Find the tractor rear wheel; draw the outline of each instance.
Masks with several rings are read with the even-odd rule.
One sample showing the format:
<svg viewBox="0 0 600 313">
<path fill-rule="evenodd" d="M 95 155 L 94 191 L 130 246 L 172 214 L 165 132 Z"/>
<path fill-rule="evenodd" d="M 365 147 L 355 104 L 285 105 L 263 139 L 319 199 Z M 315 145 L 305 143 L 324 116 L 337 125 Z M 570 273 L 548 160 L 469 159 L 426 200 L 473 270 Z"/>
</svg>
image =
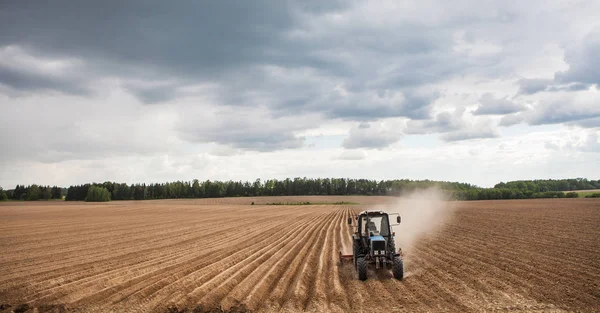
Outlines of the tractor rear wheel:
<svg viewBox="0 0 600 313">
<path fill-rule="evenodd" d="M 358 279 L 362 281 L 366 280 L 367 278 L 367 263 L 364 257 L 358 257 L 356 266 L 358 274 Z"/>
<path fill-rule="evenodd" d="M 395 279 L 402 280 L 404 275 L 403 261 L 402 260 L 400 257 L 394 257 L 393 268 L 393 274 Z"/>
<path fill-rule="evenodd" d="M 358 246 L 358 242 L 357 240 L 353 240 L 353 261 L 356 267 L 357 262 L 358 252 L 359 247 Z"/>
</svg>

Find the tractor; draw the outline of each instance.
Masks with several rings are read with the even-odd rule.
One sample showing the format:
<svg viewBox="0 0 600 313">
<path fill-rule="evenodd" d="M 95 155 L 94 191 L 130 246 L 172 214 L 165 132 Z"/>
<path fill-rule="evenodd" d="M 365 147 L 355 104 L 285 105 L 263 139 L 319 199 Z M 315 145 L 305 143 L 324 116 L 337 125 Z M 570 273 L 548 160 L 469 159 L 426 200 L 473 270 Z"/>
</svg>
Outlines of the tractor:
<svg viewBox="0 0 600 313">
<path fill-rule="evenodd" d="M 399 225 L 401 221 L 400 215 L 395 213 L 389 214 L 382 211 L 363 211 L 356 216 L 348 218 L 348 224 L 352 225 L 353 220 L 356 220 L 356 230 L 352 236 L 353 246 L 353 255 L 343 255 L 340 251 L 340 261 L 352 258 L 358 274 L 358 279 L 363 281 L 367 279 L 367 268 L 369 265 L 374 266 L 376 270 L 384 269 L 392 271 L 395 279 L 402 280 L 404 276 L 404 269 L 401 248 L 396 252 L 394 238 L 395 234 L 390 227 Z M 396 224 L 390 224 L 389 215 L 396 215 Z"/>
</svg>

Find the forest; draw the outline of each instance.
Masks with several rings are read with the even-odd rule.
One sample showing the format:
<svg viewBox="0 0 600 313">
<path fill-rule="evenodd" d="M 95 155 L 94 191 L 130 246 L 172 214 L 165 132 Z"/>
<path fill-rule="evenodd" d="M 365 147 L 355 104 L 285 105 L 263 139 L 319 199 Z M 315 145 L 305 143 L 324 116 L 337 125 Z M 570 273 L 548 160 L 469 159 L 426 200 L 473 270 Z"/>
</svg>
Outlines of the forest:
<svg viewBox="0 0 600 313">
<path fill-rule="evenodd" d="M 0 200 L 40 200 L 63 199 L 70 201 L 149 200 L 156 199 L 203 198 L 262 196 L 313 195 L 373 195 L 400 196 L 414 190 L 437 186 L 450 194 L 453 200 L 485 200 L 577 197 L 577 195 L 568 191 L 579 190 L 600 189 L 600 180 L 590 180 L 583 178 L 549 180 L 523 180 L 497 183 L 493 188 L 483 188 L 467 183 L 426 180 L 412 180 L 408 179 L 392 180 L 380 180 L 337 178 L 290 178 L 281 180 L 273 179 L 263 181 L 258 179 L 253 182 L 245 181 L 200 181 L 196 178 L 192 181 L 179 181 L 163 183 L 133 184 L 110 182 L 75 185 L 67 188 L 33 185 L 17 185 L 15 189 L 6 191 L 0 190 Z M 96 187 L 90 192 L 91 187 Z"/>
<path fill-rule="evenodd" d="M 0 200 L 24 200 L 28 201 L 43 200 L 48 200 L 57 199 L 61 200 L 67 193 L 67 189 L 56 186 L 43 186 L 34 184 L 29 186 L 21 185 L 17 185 L 14 189 L 5 191 L 0 187 Z"/>
</svg>

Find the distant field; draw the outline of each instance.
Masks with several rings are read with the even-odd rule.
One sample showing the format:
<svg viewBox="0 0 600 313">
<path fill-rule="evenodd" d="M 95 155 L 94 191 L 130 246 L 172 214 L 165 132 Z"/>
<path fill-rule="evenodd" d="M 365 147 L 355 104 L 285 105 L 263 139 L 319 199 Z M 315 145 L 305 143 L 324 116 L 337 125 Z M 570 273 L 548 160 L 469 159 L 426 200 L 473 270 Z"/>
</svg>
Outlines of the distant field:
<svg viewBox="0 0 600 313">
<path fill-rule="evenodd" d="M 337 259 L 338 250 L 349 250 L 351 230 L 346 219 L 358 211 L 391 200 L 385 197 L 274 197 L 270 198 L 231 198 L 187 200 L 127 201 L 103 203 L 64 202 L 7 202 L 0 205 L 0 312 L 17 311 L 19 305 L 31 312 L 179 312 L 203 311 L 221 307 L 225 310 L 264 312 L 505 312 L 509 311 L 600 312 L 600 199 L 551 199 L 455 202 L 457 208 L 441 230 L 405 248 L 406 278 L 402 281 L 394 280 L 389 273 L 370 273 L 366 282 L 358 281 L 352 265 L 340 265 Z M 259 205 L 271 202 L 357 202 L 371 205 Z M 402 237 L 404 223 L 410 222 L 405 219 L 395 232 Z"/>
<path fill-rule="evenodd" d="M 585 196 L 590 195 L 594 193 L 600 193 L 600 189 L 596 189 L 592 190 L 579 190 L 569 191 L 565 191 L 565 193 L 570 192 L 576 192 L 580 198 L 584 198 Z"/>
</svg>

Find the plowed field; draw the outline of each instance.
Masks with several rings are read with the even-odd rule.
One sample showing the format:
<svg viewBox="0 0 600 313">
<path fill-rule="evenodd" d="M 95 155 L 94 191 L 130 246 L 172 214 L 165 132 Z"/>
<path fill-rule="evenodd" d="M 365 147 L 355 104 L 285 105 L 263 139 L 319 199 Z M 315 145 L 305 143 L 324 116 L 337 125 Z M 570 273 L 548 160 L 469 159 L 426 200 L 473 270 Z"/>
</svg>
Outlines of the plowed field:
<svg viewBox="0 0 600 313">
<path fill-rule="evenodd" d="M 452 214 L 437 231 L 404 248 L 406 277 L 403 281 L 394 280 L 389 272 L 370 272 L 367 282 L 357 281 L 352 265 L 339 265 L 337 255 L 340 249 L 349 250 L 351 229 L 346 223 L 347 217 L 378 202 L 389 201 L 385 197 L 310 198 L 312 202 L 341 201 L 368 203 L 364 205 L 258 205 L 258 203 L 304 201 L 302 197 L 288 198 L 253 198 L 257 205 L 248 205 L 249 199 L 186 200 L 129 202 L 114 202 L 103 204 L 52 202 L 0 204 L 0 311 L 34 308 L 38 311 L 131 312 L 201 311 L 218 308 L 241 311 L 386 312 L 446 311 L 457 312 L 486 311 L 600 311 L 600 199 L 578 199 L 460 202 Z M 401 226 L 395 229 L 398 236 L 403 236 Z"/>
</svg>

